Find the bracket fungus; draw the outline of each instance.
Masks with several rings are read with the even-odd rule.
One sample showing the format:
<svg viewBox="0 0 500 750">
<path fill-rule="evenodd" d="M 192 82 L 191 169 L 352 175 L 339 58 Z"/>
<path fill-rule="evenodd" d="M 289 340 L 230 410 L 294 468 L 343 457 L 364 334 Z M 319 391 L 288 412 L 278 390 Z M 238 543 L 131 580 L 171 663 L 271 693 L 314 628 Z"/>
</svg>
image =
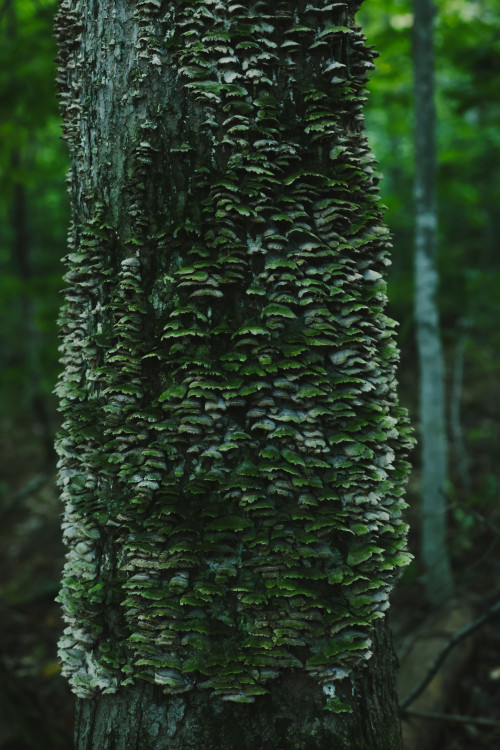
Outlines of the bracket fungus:
<svg viewBox="0 0 500 750">
<path fill-rule="evenodd" d="M 174 695 L 201 686 L 225 701 L 252 702 L 283 669 L 303 669 L 322 686 L 331 710 L 348 710 L 335 696 L 335 684 L 370 656 L 371 626 L 387 609 L 389 592 L 408 557 L 402 499 L 408 466 L 405 459 L 411 440 L 406 415 L 396 400 L 394 323 L 384 314 L 388 234 L 382 223 L 373 164 L 363 131 L 364 86 L 374 58 L 353 18 L 358 2 L 280 3 L 278 12 L 269 0 L 232 5 L 218 0 L 178 0 L 166 10 L 160 0 L 109 3 L 107 23 L 97 26 L 88 1 L 62 0 L 57 22 L 62 110 L 72 159 L 70 181 L 74 218 L 70 233 L 66 302 L 61 315 L 63 372 L 58 388 L 64 422 L 58 441 L 61 492 L 65 504 L 64 537 L 69 549 L 60 594 L 67 626 L 59 645 L 64 671 L 77 695 L 87 697 L 144 679 Z M 99 35 L 99 52 L 87 41 Z"/>
</svg>

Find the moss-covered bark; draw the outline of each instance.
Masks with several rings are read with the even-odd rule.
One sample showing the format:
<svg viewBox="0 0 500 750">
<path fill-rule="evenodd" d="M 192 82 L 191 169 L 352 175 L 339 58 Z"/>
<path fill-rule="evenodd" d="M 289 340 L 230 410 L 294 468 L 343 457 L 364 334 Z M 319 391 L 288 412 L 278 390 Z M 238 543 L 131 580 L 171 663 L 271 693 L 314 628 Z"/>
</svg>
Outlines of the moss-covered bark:
<svg viewBox="0 0 500 750">
<path fill-rule="evenodd" d="M 66 304 L 62 314 L 64 371 L 59 386 L 64 423 L 58 444 L 68 554 L 61 594 L 67 626 L 60 645 L 64 671 L 80 698 L 119 692 L 121 702 L 151 695 L 141 682 L 151 683 L 190 706 L 210 699 L 248 704 L 291 679 L 287 669 L 322 693 L 324 706 L 333 713 L 348 710 L 354 696 L 341 700 L 338 686 L 372 656 L 372 627 L 387 609 L 389 592 L 406 557 L 402 494 L 406 473 L 407 427 L 396 398 L 394 324 L 384 313 L 388 237 L 381 215 L 371 157 L 363 132 L 364 83 L 373 57 L 353 19 L 358 3 L 259 2 L 241 5 L 211 0 L 196 2 L 62 0 L 57 23 L 63 115 L 72 158 L 71 189 L 74 222 L 70 234 Z"/>
</svg>

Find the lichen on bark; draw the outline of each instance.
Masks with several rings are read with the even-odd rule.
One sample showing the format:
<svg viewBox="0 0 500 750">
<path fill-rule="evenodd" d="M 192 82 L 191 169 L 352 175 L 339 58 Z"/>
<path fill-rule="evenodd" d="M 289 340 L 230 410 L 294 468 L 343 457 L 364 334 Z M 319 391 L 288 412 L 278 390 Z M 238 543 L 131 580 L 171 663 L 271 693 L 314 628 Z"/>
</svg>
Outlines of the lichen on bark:
<svg viewBox="0 0 500 750">
<path fill-rule="evenodd" d="M 344 710 L 333 697 L 336 684 L 371 655 L 372 626 L 386 612 L 390 590 L 407 558 L 402 494 L 407 472 L 408 426 L 396 396 L 394 323 L 384 314 L 388 235 L 382 221 L 371 155 L 363 131 L 364 87 L 373 56 L 353 18 L 358 3 L 261 2 L 232 6 L 217 0 L 102 4 L 94 0 L 62 0 L 57 22 L 63 116 L 72 159 L 70 185 L 73 207 L 66 300 L 62 314 L 64 371 L 58 387 L 64 421 L 58 442 L 61 487 L 66 510 L 63 528 L 69 549 L 60 596 L 67 625 L 60 647 L 64 671 L 80 698 L 148 682 L 173 695 L 203 687 L 222 701 L 251 702 L 289 669 L 302 670 L 324 693 L 327 708 Z"/>
</svg>

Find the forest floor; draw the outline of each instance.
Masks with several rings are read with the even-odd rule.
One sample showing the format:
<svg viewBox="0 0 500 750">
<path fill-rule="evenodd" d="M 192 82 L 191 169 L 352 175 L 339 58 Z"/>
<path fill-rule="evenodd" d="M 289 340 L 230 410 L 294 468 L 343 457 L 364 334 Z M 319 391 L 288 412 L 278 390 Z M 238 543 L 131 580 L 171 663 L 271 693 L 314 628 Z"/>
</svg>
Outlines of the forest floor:
<svg viewBox="0 0 500 750">
<path fill-rule="evenodd" d="M 0 445 L 2 460 L 0 471 L 0 714 L 0 750 L 71 750 L 74 718 L 74 701 L 66 682 L 61 676 L 56 654 L 56 643 L 63 627 L 59 605 L 55 602 L 64 555 L 60 532 L 61 508 L 55 483 L 55 462 L 46 461 L 41 447 L 42 430 L 32 426 L 22 429 L 5 421 L 0 423 Z M 444 682 L 431 710 L 454 717 L 446 720 L 406 718 L 405 733 L 427 750 L 494 750 L 500 747 L 500 632 L 498 615 L 453 649 L 458 667 L 453 674 L 451 684 Z M 453 530 L 455 553 L 454 561 L 456 588 L 454 600 L 439 613 L 438 628 L 442 646 L 463 623 L 479 616 L 499 598 L 500 562 L 500 532 L 493 521 L 483 519 L 465 532 L 460 526 Z M 395 648 L 401 655 L 402 671 L 412 683 L 405 660 L 411 648 L 418 650 L 432 632 L 436 636 L 436 617 L 426 609 L 416 567 L 414 563 L 396 590 L 391 611 Z M 498 726 L 459 720 L 461 716 L 497 722 Z M 409 515 L 415 529 L 418 516 L 413 503 Z M 418 543 L 417 533 L 411 533 L 410 544 L 415 548 Z M 461 622 L 453 620 L 452 609 L 460 611 Z M 404 750 L 412 750 L 411 743 Z"/>
</svg>

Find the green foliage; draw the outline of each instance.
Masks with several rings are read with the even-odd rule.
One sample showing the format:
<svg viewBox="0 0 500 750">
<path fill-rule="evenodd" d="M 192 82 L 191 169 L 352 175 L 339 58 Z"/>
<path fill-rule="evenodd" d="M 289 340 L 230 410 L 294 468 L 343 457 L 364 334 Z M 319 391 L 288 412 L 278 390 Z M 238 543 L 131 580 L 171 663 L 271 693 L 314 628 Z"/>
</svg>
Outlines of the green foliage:
<svg viewBox="0 0 500 750">
<path fill-rule="evenodd" d="M 2 331 L 1 354 L 3 373 L 0 401 L 5 414 L 11 413 L 14 403 L 18 414 L 33 410 L 33 398 L 46 399 L 53 389 L 57 367 L 56 319 L 59 302 L 57 293 L 61 285 L 59 260 L 64 250 L 68 210 L 64 179 L 68 161 L 60 142 L 60 127 L 55 94 L 55 45 L 52 34 L 53 15 L 56 4 L 54 0 L 36 3 L 28 0 L 4 4 L 0 18 L 0 320 Z"/>
<path fill-rule="evenodd" d="M 440 296 L 445 336 L 451 338 L 457 318 L 467 317 L 473 320 L 476 333 L 485 340 L 493 334 L 492 326 L 499 299 L 498 254 L 493 250 L 494 238 L 498 233 L 499 214 L 497 208 L 500 199 L 496 165 L 500 163 L 500 138 L 498 132 L 499 107 L 495 84 L 500 66 L 499 24 L 497 3 L 493 0 L 479 3 L 470 0 L 447 0 L 439 3 L 436 21 L 436 88 L 438 119 L 438 185 L 440 235 L 439 252 L 441 277 L 447 281 L 441 285 Z M 389 295 L 395 317 L 403 323 L 403 332 L 408 330 L 406 323 L 412 316 L 411 248 L 413 243 L 412 230 L 412 163 L 413 157 L 411 44 L 412 0 L 366 0 L 358 17 L 369 39 L 381 53 L 376 72 L 369 85 L 370 93 L 367 109 L 367 122 L 369 138 L 379 161 L 383 166 L 382 197 L 388 206 L 387 220 L 394 235 L 393 268 L 390 277 Z"/>
<path fill-rule="evenodd" d="M 499 102 L 495 87 L 500 69 L 500 24 L 496 0 L 444 0 L 437 4 L 436 27 L 436 78 L 438 161 L 437 180 L 439 224 L 438 254 L 441 283 L 438 294 L 447 370 L 447 390 L 450 395 L 457 365 L 456 342 L 466 336 L 463 387 L 460 394 L 463 432 L 474 476 L 472 497 L 478 506 L 487 506 L 487 476 L 495 472 L 500 444 L 497 415 L 492 407 L 500 374 L 498 325 L 500 292 L 500 257 L 496 248 L 500 225 L 498 171 L 500 167 Z M 413 350 L 413 221 L 412 198 L 413 161 L 411 44 L 412 4 L 410 0 L 366 0 L 359 15 L 369 40 L 381 51 L 376 71 L 369 85 L 370 95 L 366 109 L 369 140 L 383 169 L 382 198 L 389 208 L 387 218 L 394 240 L 393 265 L 388 278 L 390 309 L 395 318 L 401 322 L 402 365 L 400 371 L 402 402 L 415 408 L 419 385 Z M 451 443 L 451 476 L 460 497 L 469 494 L 457 465 L 462 463 L 463 455 Z M 462 535 L 462 522 L 457 520 L 456 534 Z"/>
</svg>

